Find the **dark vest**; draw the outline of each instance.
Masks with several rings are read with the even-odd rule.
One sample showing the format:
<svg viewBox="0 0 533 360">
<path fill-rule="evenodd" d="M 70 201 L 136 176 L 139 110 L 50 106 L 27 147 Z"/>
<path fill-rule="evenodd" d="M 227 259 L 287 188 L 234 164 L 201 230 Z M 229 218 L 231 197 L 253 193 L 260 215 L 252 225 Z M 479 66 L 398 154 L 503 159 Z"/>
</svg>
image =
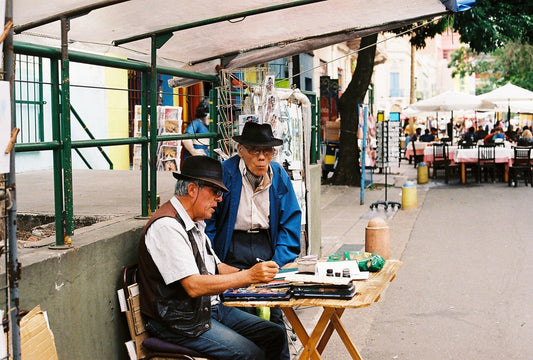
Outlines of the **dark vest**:
<svg viewBox="0 0 533 360">
<path fill-rule="evenodd" d="M 184 223 L 171 203 L 169 201 L 162 205 L 150 219 L 142 231 L 139 247 L 139 264 L 138 281 L 140 288 L 140 297 L 141 311 L 144 315 L 161 322 L 174 332 L 189 337 L 196 337 L 209 329 L 211 313 L 210 302 L 210 296 L 204 296 L 193 298 L 189 296 L 179 281 L 166 285 L 162 277 L 146 247 L 145 240 L 146 232 L 153 222 L 162 217 L 173 217 L 185 228 Z M 189 239 L 192 245 L 196 263 L 201 274 L 208 273 L 192 234 L 188 232 Z"/>
</svg>

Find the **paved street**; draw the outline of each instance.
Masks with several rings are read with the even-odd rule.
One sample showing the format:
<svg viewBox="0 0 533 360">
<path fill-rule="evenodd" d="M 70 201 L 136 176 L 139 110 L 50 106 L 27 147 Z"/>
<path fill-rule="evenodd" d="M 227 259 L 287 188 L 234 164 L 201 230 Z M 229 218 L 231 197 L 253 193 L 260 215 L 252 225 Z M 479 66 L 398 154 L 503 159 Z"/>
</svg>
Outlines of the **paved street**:
<svg viewBox="0 0 533 360">
<path fill-rule="evenodd" d="M 343 321 L 365 360 L 395 359 L 402 360 L 437 359 L 531 359 L 531 340 L 533 336 L 533 306 L 531 300 L 533 293 L 532 266 L 533 245 L 531 233 L 531 204 L 533 200 L 533 189 L 522 184 L 517 188 L 510 188 L 505 184 L 473 184 L 461 185 L 456 182 L 446 186 L 442 182 L 437 186 L 433 183 L 418 187 L 418 209 L 400 211 L 389 221 L 392 257 L 403 261 L 403 266 L 378 303 L 368 308 L 345 311 Z M 351 212 L 347 203 L 358 210 L 359 189 L 342 189 L 338 187 L 324 187 L 323 192 L 330 203 L 325 206 L 324 213 L 343 214 L 345 219 Z M 364 241 L 364 227 L 367 223 L 366 214 L 361 214 L 361 219 L 345 229 L 344 242 L 363 245 Z M 334 334 L 324 353 L 324 359 L 345 359 L 348 355 L 339 337 Z M 328 239 L 328 233 L 348 221 L 328 217 L 327 224 L 322 223 L 323 239 Z M 355 210 L 353 220 L 360 214 Z"/>
</svg>

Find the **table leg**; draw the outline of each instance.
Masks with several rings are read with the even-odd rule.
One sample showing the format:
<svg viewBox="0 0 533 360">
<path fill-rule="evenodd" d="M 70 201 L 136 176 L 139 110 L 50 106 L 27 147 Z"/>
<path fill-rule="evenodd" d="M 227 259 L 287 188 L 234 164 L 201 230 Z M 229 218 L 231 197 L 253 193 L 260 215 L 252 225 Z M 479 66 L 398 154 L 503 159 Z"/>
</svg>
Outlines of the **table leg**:
<svg viewBox="0 0 533 360">
<path fill-rule="evenodd" d="M 464 184 L 465 184 L 466 180 L 465 169 L 465 165 L 466 167 L 465 163 L 461 163 L 461 183 Z"/>
<path fill-rule="evenodd" d="M 327 327 L 317 347 L 319 353 L 323 353 L 323 351 L 333 332 L 334 328 L 334 326 L 332 322 L 330 322 Z M 338 317 L 340 318 L 345 310 L 342 308 L 337 308 L 336 311 Z"/>
<path fill-rule="evenodd" d="M 353 343 L 346 330 L 346 329 L 340 320 L 340 315 L 342 315 L 342 311 L 340 314 L 335 313 L 332 317 L 331 321 L 349 353 L 354 360 L 362 360 L 362 357 Z"/>
<path fill-rule="evenodd" d="M 311 352 L 310 343 L 310 338 L 308 334 L 303 325 L 297 316 L 293 308 L 289 307 L 283 307 L 281 308 L 292 327 L 297 336 L 304 347 L 301 354 L 300 359 L 307 359 L 311 358 L 320 360 L 322 358 L 315 347 Z"/>
<path fill-rule="evenodd" d="M 504 173 L 504 182 L 508 182 L 509 178 L 508 175 L 509 177 L 508 171 L 509 173 L 509 164 L 507 163 L 505 163 L 504 168 L 505 166 Z"/>
<path fill-rule="evenodd" d="M 362 360 L 362 357 L 353 343 L 340 319 L 344 311 L 342 308 L 325 308 L 310 337 L 298 318 L 293 308 L 282 308 L 284 313 L 304 347 L 300 359 L 321 359 L 320 355 L 323 351 L 329 340 L 334 330 L 336 330 L 353 360 Z"/>
</svg>

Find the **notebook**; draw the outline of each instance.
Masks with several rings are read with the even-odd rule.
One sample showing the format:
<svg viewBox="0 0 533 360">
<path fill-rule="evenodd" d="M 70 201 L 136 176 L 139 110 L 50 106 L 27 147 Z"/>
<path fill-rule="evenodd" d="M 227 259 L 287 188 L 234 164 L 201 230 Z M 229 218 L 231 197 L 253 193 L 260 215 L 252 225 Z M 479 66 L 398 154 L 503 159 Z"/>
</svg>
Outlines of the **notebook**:
<svg viewBox="0 0 533 360">
<path fill-rule="evenodd" d="M 273 288 L 269 287 L 259 287 L 252 285 L 252 286 L 240 288 L 234 288 L 226 290 L 222 295 L 223 301 L 252 301 L 250 300 L 259 301 L 267 301 L 290 300 L 290 287 L 277 287 Z"/>
<path fill-rule="evenodd" d="M 353 282 L 348 285 L 322 285 L 318 284 L 294 285 L 292 289 L 292 293 L 293 297 L 298 298 L 319 298 L 342 299 L 351 299 L 356 293 L 356 288 Z"/>
</svg>

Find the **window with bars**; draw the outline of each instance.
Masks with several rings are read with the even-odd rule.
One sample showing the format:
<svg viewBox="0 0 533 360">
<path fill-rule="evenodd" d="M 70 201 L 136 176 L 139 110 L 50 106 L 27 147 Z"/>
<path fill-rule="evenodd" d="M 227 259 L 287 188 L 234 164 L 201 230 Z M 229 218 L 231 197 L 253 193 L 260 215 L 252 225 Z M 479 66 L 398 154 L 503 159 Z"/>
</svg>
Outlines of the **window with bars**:
<svg viewBox="0 0 533 360">
<path fill-rule="evenodd" d="M 40 142 L 44 141 L 44 120 L 43 109 L 45 103 L 43 99 L 43 62 L 41 57 L 22 55 L 17 54 L 16 59 L 14 96 L 15 98 L 15 121 L 16 125 L 20 130 L 17 142 L 24 143 Z"/>
</svg>

